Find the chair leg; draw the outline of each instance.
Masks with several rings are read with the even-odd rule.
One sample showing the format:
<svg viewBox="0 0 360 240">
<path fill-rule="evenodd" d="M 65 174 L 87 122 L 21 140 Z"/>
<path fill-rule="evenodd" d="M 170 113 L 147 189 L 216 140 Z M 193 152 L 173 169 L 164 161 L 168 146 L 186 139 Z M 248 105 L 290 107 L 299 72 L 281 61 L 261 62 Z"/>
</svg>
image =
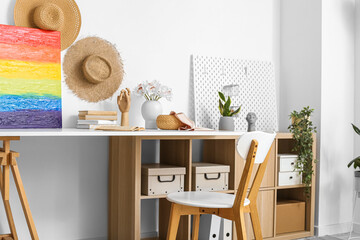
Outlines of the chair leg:
<svg viewBox="0 0 360 240">
<path fill-rule="evenodd" d="M 180 219 L 181 215 L 180 214 L 179 207 L 177 204 L 173 203 L 171 205 L 171 209 L 170 213 L 168 229 L 167 236 L 167 240 L 176 240 L 177 233 Z"/>
<path fill-rule="evenodd" d="M 253 228 L 254 234 L 256 240 L 261 240 L 263 239 L 262 234 L 260 222 L 258 213 L 257 206 L 256 204 L 252 204 L 248 207 L 250 207 L 250 215 Z"/>
<path fill-rule="evenodd" d="M 199 236 L 199 229 L 200 219 L 200 215 L 194 215 L 193 218 L 192 236 L 192 240 L 197 240 Z"/>
<path fill-rule="evenodd" d="M 236 229 L 237 237 L 238 240 L 247 240 L 245 224 L 245 218 L 244 213 L 241 209 L 238 213 L 234 214 L 235 216 L 235 225 Z"/>
</svg>

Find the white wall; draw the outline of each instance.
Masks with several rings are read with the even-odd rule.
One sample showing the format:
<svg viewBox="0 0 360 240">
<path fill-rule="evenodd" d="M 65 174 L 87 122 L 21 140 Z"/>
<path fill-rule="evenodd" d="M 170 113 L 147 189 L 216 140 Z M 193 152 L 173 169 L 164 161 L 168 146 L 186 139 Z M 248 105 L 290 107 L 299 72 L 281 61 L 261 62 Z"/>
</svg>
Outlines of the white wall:
<svg viewBox="0 0 360 240">
<path fill-rule="evenodd" d="M 162 101 L 164 113 L 171 110 L 189 112 L 189 84 L 190 54 L 269 60 L 273 60 L 278 68 L 278 0 L 231 0 L 227 1 L 207 0 L 188 0 L 180 1 L 158 0 L 149 1 L 143 0 L 109 0 L 100 2 L 96 0 L 78 0 L 83 22 L 80 37 L 96 35 L 115 43 L 123 58 L 126 73 L 122 87 L 133 87 L 141 81 L 156 79 L 174 89 L 174 100 L 170 102 Z M 43 138 L 26 138 L 15 147 L 21 154 L 20 167 L 24 177 L 25 185 L 39 234 L 41 239 L 75 239 L 105 237 L 107 229 L 106 209 L 107 205 L 107 140 L 103 138 Z M 79 109 L 116 109 L 115 98 L 96 104 L 89 104 L 76 98 L 66 86 L 63 80 L 63 127 L 74 127 L 77 113 Z M 0 5 L 0 24 L 13 24 L 12 16 L 15 0 L 1 0 Z M 140 109 L 143 99 L 133 98 L 129 121 L 134 125 L 143 125 Z M 25 223 L 21 218 L 20 208 L 15 199 L 14 213 L 18 226 L 20 239 L 29 239 Z M 143 224 L 143 232 L 155 231 L 157 226 L 146 220 Z M 148 209 L 144 209 L 144 214 L 151 215 Z M 4 221 L 1 221 L 0 227 L 4 227 Z"/>
<path fill-rule="evenodd" d="M 360 85 L 360 67 L 358 67 L 360 62 L 360 43 L 359 45 L 360 37 L 360 0 L 356 0 L 355 19 L 355 61 L 356 65 L 355 70 L 355 98 L 354 111 L 355 117 L 354 121 L 357 126 L 360 126 L 360 91 L 359 93 Z M 354 158 L 360 155 L 360 137 L 356 134 L 354 134 Z M 355 221 L 357 224 L 357 231 L 360 231 L 360 216 L 359 213 Z M 357 205 L 358 209 L 360 209 L 360 204 Z M 357 210 L 358 213 L 360 210 Z"/>
<path fill-rule="evenodd" d="M 108 146 L 108 139 L 104 137 L 59 137 L 55 138 L 47 137 L 23 137 L 20 142 L 15 142 L 11 148 L 21 153 L 18 163 L 31 209 L 40 239 L 81 239 L 107 236 L 107 188 L 108 156 L 106 150 Z M 10 200 L 19 238 L 26 240 L 31 239 L 27 227 L 15 186 L 11 179 Z M 0 233 L 9 232 L 5 213 L 1 203 L 0 212 Z"/>
<path fill-rule="evenodd" d="M 322 2 L 322 69 L 321 92 L 321 125 L 320 168 L 319 209 L 319 235 L 350 231 L 349 230 L 352 214 L 352 201 L 353 175 L 352 170 L 347 169 L 347 163 L 353 158 L 354 144 L 354 136 L 350 123 L 354 121 L 354 103 L 355 43 L 355 0 L 327 0 Z"/>
<path fill-rule="evenodd" d="M 354 119 L 354 83 L 355 61 L 354 57 L 355 45 L 355 0 L 320 0 L 316 1 L 308 0 L 282 0 L 281 5 L 281 21 L 280 112 L 280 129 L 285 130 L 289 123 L 286 117 L 293 109 L 299 109 L 304 106 L 309 105 L 316 109 L 313 120 L 316 126 L 320 127 L 318 133 L 317 155 L 320 160 L 318 167 L 316 216 L 315 223 L 317 232 L 321 236 L 349 231 L 352 213 L 352 197 L 353 173 L 346 166 L 353 156 L 354 137 L 350 124 Z"/>
<path fill-rule="evenodd" d="M 280 59 L 280 131 L 286 131 L 290 123 L 289 116 L 293 110 L 299 111 L 304 107 L 309 106 L 314 109 L 312 120 L 317 128 L 318 136 L 320 135 L 321 105 L 321 0 L 282 0 L 281 4 Z M 315 225 L 317 225 L 318 213 L 318 202 L 316 200 Z M 319 147 L 320 139 L 319 136 L 317 139 L 317 146 Z M 317 158 L 319 158 L 320 151 L 317 151 Z M 318 190 L 315 197 L 318 200 Z M 319 175 L 319 169 L 317 169 L 317 175 Z"/>
<path fill-rule="evenodd" d="M 281 7 L 280 64 L 280 121 L 280 131 L 286 131 L 290 123 L 289 116 L 293 110 L 299 111 L 304 107 L 309 106 L 315 109 L 315 111 L 312 119 L 316 127 L 320 128 L 320 119 L 321 105 L 320 101 L 321 77 L 321 0 L 281 0 Z"/>
<path fill-rule="evenodd" d="M 191 0 L 179 1 L 158 0 L 152 1 L 137 0 L 133 1 L 109 1 L 99 9 L 99 1 L 79 0 L 78 3 L 82 12 L 83 24 L 80 37 L 95 35 L 102 37 L 116 44 L 124 61 L 126 75 L 122 87 L 129 87 L 133 89 L 140 81 L 156 79 L 172 88 L 174 93 L 173 102 L 162 101 L 164 112 L 169 112 L 173 110 L 187 113 L 189 109 L 189 82 L 190 54 L 196 54 L 244 58 L 274 60 L 276 53 L 273 48 L 277 25 L 273 24 L 273 14 L 276 0 L 269 1 L 263 0 L 250 1 L 246 0 L 239 1 L 233 0 L 225 2 L 204 0 L 196 1 Z M 70 117 L 76 114 L 77 110 L 90 107 L 116 109 L 115 98 L 111 101 L 99 104 L 88 104 L 79 100 L 70 93 L 64 83 L 63 107 L 64 127 L 74 126 L 74 118 Z M 130 112 L 131 123 L 137 125 L 144 125 L 139 108 L 144 99 L 134 98 Z"/>
</svg>

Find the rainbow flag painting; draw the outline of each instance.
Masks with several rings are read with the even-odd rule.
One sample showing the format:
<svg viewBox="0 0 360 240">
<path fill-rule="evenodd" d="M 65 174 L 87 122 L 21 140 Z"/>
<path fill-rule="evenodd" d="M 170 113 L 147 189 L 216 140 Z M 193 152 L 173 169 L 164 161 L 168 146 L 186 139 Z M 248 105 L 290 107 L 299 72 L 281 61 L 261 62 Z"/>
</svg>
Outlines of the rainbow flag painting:
<svg viewBox="0 0 360 240">
<path fill-rule="evenodd" d="M 60 32 L 4 25 L 0 25 L 0 128 L 4 129 L 25 128 L 62 128 L 61 82 L 61 47 Z"/>
</svg>

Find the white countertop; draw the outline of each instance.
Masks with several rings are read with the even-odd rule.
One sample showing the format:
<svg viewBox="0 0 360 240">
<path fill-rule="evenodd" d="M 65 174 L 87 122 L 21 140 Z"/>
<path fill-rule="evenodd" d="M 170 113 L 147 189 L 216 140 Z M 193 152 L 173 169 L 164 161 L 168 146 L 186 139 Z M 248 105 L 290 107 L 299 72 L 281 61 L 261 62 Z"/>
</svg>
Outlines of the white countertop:
<svg viewBox="0 0 360 240">
<path fill-rule="evenodd" d="M 166 130 L 156 130 L 134 131 L 104 131 L 83 129 L 69 128 L 64 128 L 60 129 L 0 129 L 0 136 L 18 136 L 22 137 L 31 136 L 239 136 L 244 132 L 240 131 L 188 131 Z"/>
</svg>

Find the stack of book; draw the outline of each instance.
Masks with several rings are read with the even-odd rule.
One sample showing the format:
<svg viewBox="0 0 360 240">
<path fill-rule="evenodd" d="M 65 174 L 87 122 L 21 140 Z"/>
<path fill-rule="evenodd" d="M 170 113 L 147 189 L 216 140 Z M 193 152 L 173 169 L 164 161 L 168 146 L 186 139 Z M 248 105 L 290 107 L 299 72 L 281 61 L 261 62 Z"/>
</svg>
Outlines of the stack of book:
<svg viewBox="0 0 360 240">
<path fill-rule="evenodd" d="M 115 111 L 79 111 L 78 117 L 77 128 L 86 129 L 95 129 L 97 126 L 102 125 L 116 125 L 117 123 L 117 112 Z"/>
</svg>

